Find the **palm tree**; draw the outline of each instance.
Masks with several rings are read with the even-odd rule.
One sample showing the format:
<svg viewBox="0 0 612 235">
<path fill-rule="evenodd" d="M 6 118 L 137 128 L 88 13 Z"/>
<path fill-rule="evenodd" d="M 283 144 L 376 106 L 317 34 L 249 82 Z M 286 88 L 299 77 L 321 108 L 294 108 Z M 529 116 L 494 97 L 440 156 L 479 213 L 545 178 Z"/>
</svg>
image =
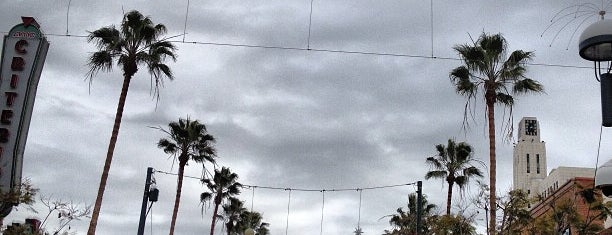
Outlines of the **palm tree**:
<svg viewBox="0 0 612 235">
<path fill-rule="evenodd" d="M 223 167 L 220 171 L 216 169 L 212 180 L 208 179 L 203 179 L 202 182 L 211 192 L 207 192 L 201 193 L 200 197 L 200 201 L 203 203 L 212 200 L 214 207 L 211 225 L 210 235 L 214 234 L 216 219 L 219 217 L 218 212 L 219 207 L 223 201 L 229 198 L 240 194 L 240 188 L 243 186 L 237 182 L 238 176 L 236 173 L 232 173 L 229 168 Z"/>
<path fill-rule="evenodd" d="M 123 83 L 117 109 L 106 158 L 88 232 L 88 235 L 95 234 L 99 214 L 104 193 L 121 122 L 124 107 L 131 79 L 137 73 L 139 65 L 146 65 L 147 70 L 155 84 L 155 96 L 159 97 L 158 89 L 164 78 L 173 79 L 172 70 L 164 63 L 167 58 L 175 60 L 175 46 L 160 38 L 167 32 L 164 24 L 154 24 L 149 17 L 145 17 L 137 11 L 131 11 L 124 15 L 119 30 L 113 25 L 101 28 L 89 33 L 87 40 L 95 43 L 98 50 L 88 58 L 88 65 L 90 69 L 87 74 L 90 84 L 96 74 L 100 71 L 106 72 L 111 71 L 115 63 L 123 70 Z"/>
<path fill-rule="evenodd" d="M 240 234 L 239 230 L 237 229 L 237 225 L 240 220 L 240 215 L 245 212 L 246 212 L 246 208 L 244 208 L 244 203 L 237 198 L 231 197 L 226 204 L 222 205 L 224 220 L 226 221 L 225 225 L 226 227 L 227 235 Z"/>
<path fill-rule="evenodd" d="M 386 229 L 384 235 L 416 234 L 422 235 L 429 234 L 429 228 L 428 221 L 430 217 L 434 216 L 435 211 L 437 207 L 435 204 L 430 204 L 428 203 L 426 195 L 423 195 L 422 202 L 423 207 L 421 213 L 423 225 L 421 226 L 422 230 L 420 233 L 416 233 L 417 215 L 417 193 L 412 193 L 408 195 L 408 200 L 407 211 L 400 207 L 396 210 L 397 214 L 389 215 L 384 217 L 391 217 L 389 223 L 394 229 L 390 231 Z"/>
<path fill-rule="evenodd" d="M 468 144 L 464 142 L 457 143 L 453 140 L 449 138 L 447 146 L 441 144 L 435 145 L 437 153 L 435 157 L 428 157 L 426 160 L 432 170 L 426 173 L 425 178 L 426 179 L 436 178 L 445 180 L 448 184 L 447 204 L 446 209 L 446 214 L 450 215 L 451 204 L 453 188 L 455 184 L 461 189 L 468 183 L 471 178 L 478 177 L 482 177 L 482 172 L 476 167 L 471 164 L 475 160 L 472 156 L 472 147 Z"/>
<path fill-rule="evenodd" d="M 245 211 L 240 215 L 240 219 L 236 226 L 238 233 L 236 234 L 240 234 L 250 228 L 255 231 L 255 235 L 270 235 L 269 228 L 270 223 L 263 222 L 263 217 L 261 213 L 254 211 Z"/>
<path fill-rule="evenodd" d="M 205 125 L 196 120 L 184 119 L 180 118 L 178 122 L 171 122 L 169 125 L 169 130 L 160 129 L 168 135 L 168 138 L 163 138 L 159 140 L 158 145 L 164 152 L 178 158 L 179 167 L 176 194 L 169 235 L 174 234 L 175 227 L 180 201 L 184 173 L 184 169 L 190 160 L 203 164 L 206 162 L 215 163 L 216 152 L 213 144 L 215 141 L 214 137 L 208 133 Z"/>
<path fill-rule="evenodd" d="M 526 63 L 534 57 L 533 53 L 520 50 L 513 51 L 507 58 L 507 42 L 500 34 L 489 35 L 484 32 L 474 44 L 464 44 L 455 46 L 454 50 L 458 52 L 464 65 L 458 67 L 452 70 L 450 74 L 451 82 L 455 85 L 457 93 L 467 97 L 464 114 L 464 126 L 466 123 L 471 101 L 475 101 L 481 88 L 486 106 L 486 115 L 488 123 L 489 149 L 489 171 L 490 189 L 489 204 L 496 205 L 496 165 L 495 142 L 495 105 L 500 104 L 511 110 L 514 103 L 514 95 L 523 94 L 531 92 L 536 93 L 543 92 L 543 86 L 538 82 L 526 77 Z M 496 206 L 491 206 L 489 225 L 490 234 L 495 234 Z M 509 125 L 512 126 L 511 114 L 509 120 Z M 509 136 L 513 133 L 510 127 Z"/>
</svg>

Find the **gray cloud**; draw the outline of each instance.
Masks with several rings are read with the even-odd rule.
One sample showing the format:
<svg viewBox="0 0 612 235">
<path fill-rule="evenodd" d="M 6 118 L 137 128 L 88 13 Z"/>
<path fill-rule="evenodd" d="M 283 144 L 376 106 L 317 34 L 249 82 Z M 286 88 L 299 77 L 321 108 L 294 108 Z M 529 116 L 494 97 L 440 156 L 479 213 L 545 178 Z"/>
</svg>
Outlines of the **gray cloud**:
<svg viewBox="0 0 612 235">
<path fill-rule="evenodd" d="M 455 93 L 448 79 L 448 72 L 461 62 L 452 60 L 203 45 L 177 43 L 178 62 L 170 63 L 176 79 L 164 83 L 158 103 L 150 96 L 150 78 L 142 68 L 132 81 L 99 225 L 99 234 L 129 234 L 136 230 L 146 167 L 175 172 L 171 158 L 155 147 L 157 142 L 165 134 L 149 127 L 166 127 L 169 122 L 188 116 L 203 121 L 216 138 L 220 165 L 228 166 L 238 173 L 242 183 L 267 186 L 322 189 L 366 187 L 408 183 L 422 180 L 428 169 L 423 159 L 434 154 L 434 146 L 450 138 L 471 143 L 476 151 L 475 157 L 488 163 L 488 149 L 483 104 L 477 104 L 475 120 L 468 132 L 461 131 L 465 99 Z M 46 194 L 86 203 L 93 203 L 112 125 L 122 79 L 120 70 L 98 74 L 94 79 L 90 93 L 85 79 L 87 54 L 96 49 L 83 38 L 49 35 L 51 46 L 39 87 L 25 156 L 24 173 Z M 520 3 L 496 1 L 458 1 L 451 4 L 434 1 L 433 55 L 456 58 L 452 46 L 468 42 L 483 32 L 503 32 L 512 49 L 525 49 L 536 53 L 535 63 L 590 66 L 576 55 L 576 39 L 569 41 L 573 29 L 563 30 L 551 46 L 557 28 L 540 37 L 553 15 L 574 1 L 551 1 Z M 427 56 L 432 54 L 429 1 L 314 1 L 310 43 L 311 48 L 391 53 Z M 515 123 L 523 116 L 537 116 L 541 123 L 543 140 L 547 142 L 549 170 L 559 165 L 594 167 L 600 122 L 598 88 L 590 69 L 531 66 L 528 75 L 544 83 L 548 94 L 518 98 L 514 113 Z M 307 43 L 310 1 L 274 1 L 260 2 L 225 1 L 211 2 L 191 1 L 185 39 L 195 41 L 305 48 Z M 100 2 L 94 1 L 72 1 L 70 9 L 69 34 L 86 35 L 88 31 L 120 22 L 123 10 L 137 9 L 168 26 L 169 35 L 182 35 L 187 2 L 157 1 Z M 363 192 L 361 225 L 367 233 L 380 233 L 389 225 L 383 217 L 406 205 L 407 194 L 416 191 L 411 185 L 396 188 Z M 9 10 L 1 16 L 0 27 L 7 31 L 25 15 L 33 15 L 48 34 L 65 34 L 67 1 L 38 2 L 36 6 L 10 2 L 0 3 L 0 7 Z M 327 192 L 323 226 L 326 234 L 347 234 L 356 227 L 359 193 L 352 192 Z M 197 197 L 205 190 L 196 179 L 185 179 L 177 229 L 177 234 L 195 234 L 208 230 L 211 210 L 202 211 Z M 321 192 L 292 192 L 289 234 L 316 234 L 320 230 Z M 283 234 L 287 217 L 287 191 L 256 189 L 254 209 L 263 212 L 266 221 L 271 221 L 272 234 Z M 177 176 L 156 173 L 156 178 L 162 194 L 153 211 L 153 231 L 167 232 Z M 503 192 L 511 186 L 512 141 L 503 142 L 498 130 L 498 184 Z M 446 187 L 440 181 L 424 181 L 424 189 L 431 203 L 444 207 Z M 202 173 L 199 164 L 189 164 L 186 175 L 198 176 Z M 83 235 L 89 221 L 74 223 L 73 228 Z M 21 219 L 32 213 L 21 209 L 7 220 Z M 250 206 L 251 191 L 244 188 L 241 198 Z M 609 142 L 610 132 L 603 130 L 603 143 Z M 496 117 L 500 126 L 503 115 L 500 111 Z"/>
</svg>

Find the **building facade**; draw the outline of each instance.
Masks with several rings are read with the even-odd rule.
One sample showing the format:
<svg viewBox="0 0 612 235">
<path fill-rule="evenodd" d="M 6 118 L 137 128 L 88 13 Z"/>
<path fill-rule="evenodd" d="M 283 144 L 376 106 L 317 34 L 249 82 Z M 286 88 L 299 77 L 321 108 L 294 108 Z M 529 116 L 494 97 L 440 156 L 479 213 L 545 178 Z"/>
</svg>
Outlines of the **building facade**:
<svg viewBox="0 0 612 235">
<path fill-rule="evenodd" d="M 513 157 L 513 189 L 520 189 L 528 193 L 528 195 L 535 195 L 538 193 L 540 186 L 540 182 L 546 178 L 547 174 L 547 166 L 545 142 L 540 139 L 541 134 L 540 129 L 540 125 L 535 117 L 523 117 L 519 123 L 518 132 L 518 139 L 514 146 Z"/>
</svg>

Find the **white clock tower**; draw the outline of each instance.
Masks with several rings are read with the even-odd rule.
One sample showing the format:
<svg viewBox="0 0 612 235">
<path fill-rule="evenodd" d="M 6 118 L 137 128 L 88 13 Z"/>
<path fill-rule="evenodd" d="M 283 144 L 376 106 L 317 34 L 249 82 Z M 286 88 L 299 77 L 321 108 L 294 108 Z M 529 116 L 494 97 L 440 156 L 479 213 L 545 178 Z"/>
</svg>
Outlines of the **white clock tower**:
<svg viewBox="0 0 612 235">
<path fill-rule="evenodd" d="M 537 194 L 539 190 L 539 185 L 542 180 L 546 178 L 547 174 L 547 170 L 545 142 L 540 140 L 540 127 L 536 117 L 523 117 L 519 123 L 518 134 L 518 141 L 514 144 L 513 165 L 513 189 L 521 189 L 526 192 L 531 196 Z"/>
</svg>

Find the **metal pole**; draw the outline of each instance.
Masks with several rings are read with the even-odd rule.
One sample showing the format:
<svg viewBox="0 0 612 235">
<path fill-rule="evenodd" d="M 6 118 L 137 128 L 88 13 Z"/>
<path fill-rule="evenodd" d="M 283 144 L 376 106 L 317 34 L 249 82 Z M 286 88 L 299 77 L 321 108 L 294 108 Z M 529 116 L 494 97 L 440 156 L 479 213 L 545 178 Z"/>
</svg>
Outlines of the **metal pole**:
<svg viewBox="0 0 612 235">
<path fill-rule="evenodd" d="M 608 73 L 600 74 L 601 97 L 602 111 L 602 125 L 605 127 L 612 127 L 612 74 Z"/>
<path fill-rule="evenodd" d="M 140 216 L 138 231 L 137 235 L 142 235 L 144 234 L 144 230 L 146 219 L 146 212 L 148 201 L 149 193 L 151 182 L 151 177 L 153 172 L 153 168 L 152 167 L 148 167 L 147 169 L 147 173 L 144 192 L 143 197 Z"/>
<path fill-rule="evenodd" d="M 423 203 L 422 194 L 422 181 L 417 181 L 417 197 L 416 214 L 417 212 L 416 221 L 416 234 L 419 235 L 421 234 L 422 228 L 421 230 L 422 222 L 422 201 Z"/>
</svg>

